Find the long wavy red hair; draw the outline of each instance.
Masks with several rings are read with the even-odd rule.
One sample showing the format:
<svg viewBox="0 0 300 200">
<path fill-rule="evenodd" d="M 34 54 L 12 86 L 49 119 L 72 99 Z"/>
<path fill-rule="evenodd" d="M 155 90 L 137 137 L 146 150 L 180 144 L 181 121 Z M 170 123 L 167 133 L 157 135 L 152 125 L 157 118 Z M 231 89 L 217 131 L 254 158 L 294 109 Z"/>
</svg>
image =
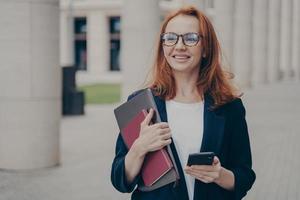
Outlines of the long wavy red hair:
<svg viewBox="0 0 300 200">
<path fill-rule="evenodd" d="M 233 78 L 233 74 L 225 71 L 221 67 L 221 49 L 213 27 L 207 16 L 193 6 L 182 8 L 166 17 L 161 27 L 160 34 L 164 33 L 167 25 L 170 20 L 179 15 L 184 15 L 193 16 L 198 19 L 200 28 L 200 35 L 203 37 L 201 41 L 203 50 L 202 51 L 206 56 L 201 59 L 199 74 L 197 85 L 200 94 L 209 94 L 213 99 L 213 109 L 220 106 L 242 95 L 237 93 L 237 89 L 229 82 Z M 163 49 L 160 36 L 157 42 L 157 48 L 154 65 L 152 68 L 152 72 L 149 76 L 147 86 L 154 90 L 155 94 L 167 100 L 174 98 L 176 94 L 176 83 L 171 69 L 164 56 Z"/>
</svg>

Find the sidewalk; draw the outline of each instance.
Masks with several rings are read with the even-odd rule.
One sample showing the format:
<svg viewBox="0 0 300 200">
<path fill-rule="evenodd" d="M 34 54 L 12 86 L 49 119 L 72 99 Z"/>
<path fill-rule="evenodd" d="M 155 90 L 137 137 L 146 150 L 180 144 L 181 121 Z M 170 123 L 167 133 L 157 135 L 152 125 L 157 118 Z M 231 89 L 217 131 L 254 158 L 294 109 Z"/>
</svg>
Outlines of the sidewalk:
<svg viewBox="0 0 300 200">
<path fill-rule="evenodd" d="M 249 91 L 245 95 L 245 103 L 247 107 L 247 116 L 252 145 L 253 163 L 257 176 L 256 182 L 246 199 L 249 200 L 255 199 L 260 200 L 300 200 L 300 174 L 299 176 L 300 162 L 299 156 L 300 152 L 300 108 L 299 104 L 300 100 L 300 83 L 283 83 L 271 87 L 267 86 L 262 88 Z"/>
<path fill-rule="evenodd" d="M 106 105 L 102 106 L 86 106 L 86 115 L 78 117 L 66 117 L 62 118 L 61 135 L 61 166 L 41 170 L 22 172 L 0 171 L 0 200 L 122 200 L 129 199 L 129 194 L 121 194 L 114 190 L 110 182 L 110 167 L 114 152 L 114 146 L 118 131 L 114 118 L 112 109 L 117 105 Z M 300 151 L 300 105 L 300 84 L 292 83 L 283 83 L 278 85 L 266 86 L 245 92 L 243 99 L 246 109 L 253 156 L 253 163 L 257 176 L 256 182 L 245 200 L 295 200 L 300 199 L 300 178 L 298 171 L 300 167 L 299 155 Z"/>
</svg>

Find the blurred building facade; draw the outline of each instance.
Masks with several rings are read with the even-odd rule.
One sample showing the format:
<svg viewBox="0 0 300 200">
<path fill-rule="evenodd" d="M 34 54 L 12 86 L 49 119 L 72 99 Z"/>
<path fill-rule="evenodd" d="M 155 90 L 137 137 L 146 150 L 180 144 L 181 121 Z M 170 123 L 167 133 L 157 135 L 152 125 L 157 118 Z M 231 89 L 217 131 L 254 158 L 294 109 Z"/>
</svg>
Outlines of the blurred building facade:
<svg viewBox="0 0 300 200">
<path fill-rule="evenodd" d="M 135 13 L 135 18 L 143 18 L 145 14 L 162 19 L 165 14 L 186 4 L 194 4 L 206 13 L 214 23 L 224 54 L 223 58 L 225 66 L 235 73 L 237 82 L 240 87 L 249 87 L 281 80 L 290 79 L 299 80 L 300 28 L 300 2 L 296 0 L 255 0 L 251 1 L 239 0 L 154 0 L 158 6 L 145 1 L 125 0 L 61 0 L 61 65 L 76 63 L 80 71 L 76 74 L 79 83 L 98 81 L 110 81 L 117 82 L 129 80 L 135 77 L 122 77 L 126 72 L 126 63 L 120 62 L 120 53 L 124 39 L 121 35 L 126 33 L 132 26 L 126 30 L 122 28 L 121 23 L 127 24 L 121 19 L 131 12 Z M 125 59 L 140 59 L 149 60 L 149 57 L 136 57 L 132 56 Z M 145 21 L 135 26 L 145 28 L 149 25 Z M 133 46 L 124 47 L 126 56 L 133 48 Z M 140 7 L 131 8 L 131 5 L 138 5 L 140 1 Z M 131 36 L 138 39 L 138 34 Z M 128 90 L 135 88 L 132 84 Z M 152 14 L 146 11 L 152 9 Z M 139 66 L 129 66 L 135 68 Z M 158 21 L 157 28 L 160 22 Z"/>
<path fill-rule="evenodd" d="M 145 6 L 140 11 L 132 10 L 135 14 L 137 18 L 142 20 L 140 15 L 144 15 L 148 8 L 148 2 L 144 1 L 109 0 L 60 0 L 60 10 L 61 14 L 60 18 L 61 54 L 61 66 L 76 65 L 78 70 L 77 75 L 77 80 L 80 84 L 96 82 L 121 82 L 123 73 L 120 55 L 122 41 L 121 36 L 122 29 L 121 22 L 122 15 L 126 15 L 123 11 L 126 5 L 133 4 L 137 5 L 142 2 L 141 6 Z M 163 19 L 165 14 L 180 7 L 185 2 L 181 0 L 164 0 L 160 1 L 154 0 L 155 3 L 158 3 L 157 13 L 149 13 L 149 18 L 158 17 L 159 20 L 156 27 L 155 33 L 158 33 L 159 23 Z M 200 4 L 211 6 L 211 0 L 207 0 Z M 142 29 L 150 23 L 141 21 L 144 25 Z M 159 16 L 153 16 L 158 13 Z"/>
</svg>

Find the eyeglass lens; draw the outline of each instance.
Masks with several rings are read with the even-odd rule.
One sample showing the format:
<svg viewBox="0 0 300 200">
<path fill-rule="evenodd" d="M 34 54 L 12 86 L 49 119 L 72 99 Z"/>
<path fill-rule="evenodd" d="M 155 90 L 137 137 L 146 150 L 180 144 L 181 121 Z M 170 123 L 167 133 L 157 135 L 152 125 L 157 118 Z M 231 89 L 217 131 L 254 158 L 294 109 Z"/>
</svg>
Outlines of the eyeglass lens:
<svg viewBox="0 0 300 200">
<path fill-rule="evenodd" d="M 164 33 L 162 36 L 162 41 L 164 45 L 168 46 L 172 46 L 178 43 L 179 37 L 182 37 L 183 41 L 183 43 L 187 46 L 192 46 L 196 45 L 199 41 L 200 38 L 198 33 L 188 33 L 181 35 L 179 35 L 175 33 Z"/>
</svg>

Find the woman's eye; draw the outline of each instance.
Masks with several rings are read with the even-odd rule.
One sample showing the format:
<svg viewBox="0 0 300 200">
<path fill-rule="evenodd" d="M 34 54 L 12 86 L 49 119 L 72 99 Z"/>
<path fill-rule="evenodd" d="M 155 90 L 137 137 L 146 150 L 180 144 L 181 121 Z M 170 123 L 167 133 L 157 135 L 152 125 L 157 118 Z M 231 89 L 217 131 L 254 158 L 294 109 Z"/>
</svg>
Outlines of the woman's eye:
<svg viewBox="0 0 300 200">
<path fill-rule="evenodd" d="M 178 38 L 175 36 L 170 36 L 166 37 L 166 40 L 176 40 Z"/>
<path fill-rule="evenodd" d="M 197 37 L 193 35 L 190 35 L 185 38 L 187 41 L 196 41 L 199 39 Z"/>
</svg>

